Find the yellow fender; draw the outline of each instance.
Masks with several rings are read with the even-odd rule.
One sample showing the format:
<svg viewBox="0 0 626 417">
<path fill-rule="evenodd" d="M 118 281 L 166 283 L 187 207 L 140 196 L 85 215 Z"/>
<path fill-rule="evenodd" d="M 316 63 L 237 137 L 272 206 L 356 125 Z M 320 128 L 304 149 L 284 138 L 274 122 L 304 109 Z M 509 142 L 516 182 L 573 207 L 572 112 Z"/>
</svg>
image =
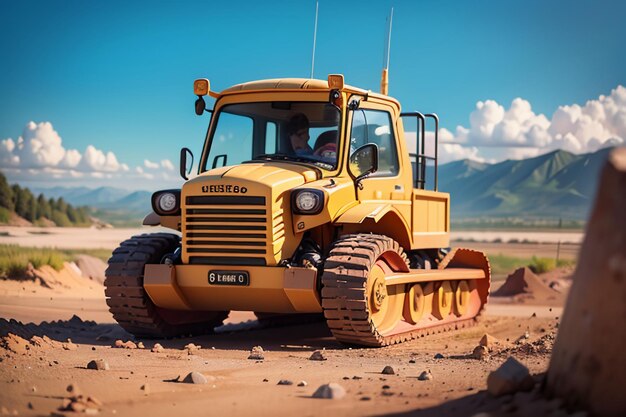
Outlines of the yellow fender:
<svg viewBox="0 0 626 417">
<path fill-rule="evenodd" d="M 364 202 L 349 209 L 338 217 L 334 222 L 336 225 L 342 225 L 345 233 L 369 232 L 383 234 L 388 236 L 399 242 L 401 246 L 408 249 L 411 248 L 411 235 L 409 226 L 397 210 L 390 203 L 372 202 Z"/>
</svg>

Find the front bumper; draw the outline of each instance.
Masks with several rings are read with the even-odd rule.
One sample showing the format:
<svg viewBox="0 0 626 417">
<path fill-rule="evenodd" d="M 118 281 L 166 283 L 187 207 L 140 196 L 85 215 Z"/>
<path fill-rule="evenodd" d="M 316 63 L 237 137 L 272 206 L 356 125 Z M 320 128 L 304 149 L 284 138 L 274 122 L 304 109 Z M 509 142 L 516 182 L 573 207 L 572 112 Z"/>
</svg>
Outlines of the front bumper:
<svg viewBox="0 0 626 417">
<path fill-rule="evenodd" d="M 280 313 L 315 313 L 322 312 L 321 302 L 317 288 L 317 271 L 312 269 L 292 267 L 293 268 L 253 266 L 227 266 L 146 264 L 144 274 L 144 288 L 155 305 L 159 307 L 176 310 L 223 311 L 233 310 Z M 250 278 L 249 286 L 214 285 L 209 283 L 208 276 L 210 270 L 231 271 L 248 271 Z"/>
</svg>

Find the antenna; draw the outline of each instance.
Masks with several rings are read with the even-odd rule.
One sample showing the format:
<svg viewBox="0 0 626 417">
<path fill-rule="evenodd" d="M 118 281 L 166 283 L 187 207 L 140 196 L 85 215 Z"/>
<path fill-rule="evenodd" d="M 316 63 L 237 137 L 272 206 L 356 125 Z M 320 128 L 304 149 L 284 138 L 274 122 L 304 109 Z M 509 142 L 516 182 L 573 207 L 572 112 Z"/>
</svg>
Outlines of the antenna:
<svg viewBox="0 0 626 417">
<path fill-rule="evenodd" d="M 314 27 L 313 46 L 312 57 L 311 74 L 310 78 L 312 79 L 314 75 L 315 52 L 316 48 L 316 35 L 317 31 L 318 15 L 319 1 L 316 1 L 316 5 L 315 22 Z"/>
<path fill-rule="evenodd" d="M 390 59 L 390 53 L 391 37 L 393 14 L 393 8 L 392 6 L 390 13 L 388 21 L 388 28 L 383 57 L 383 68 L 381 78 L 381 94 L 388 95 L 388 71 Z"/>
</svg>

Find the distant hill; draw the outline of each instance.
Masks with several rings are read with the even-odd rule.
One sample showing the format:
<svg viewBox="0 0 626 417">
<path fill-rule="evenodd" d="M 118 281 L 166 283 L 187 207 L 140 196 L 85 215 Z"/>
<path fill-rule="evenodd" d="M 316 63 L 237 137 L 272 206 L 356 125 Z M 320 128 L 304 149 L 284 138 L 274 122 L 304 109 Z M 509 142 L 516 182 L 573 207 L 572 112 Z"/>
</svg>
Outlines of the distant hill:
<svg viewBox="0 0 626 417">
<path fill-rule="evenodd" d="M 453 162 L 439 166 L 439 190 L 451 193 L 452 217 L 483 217 L 487 216 L 508 217 L 561 217 L 575 219 L 585 219 L 591 207 L 600 170 L 610 151 L 609 147 L 593 153 L 577 155 L 561 150 L 552 152 L 536 157 L 523 160 L 509 160 L 494 164 L 487 164 L 466 160 Z"/>
</svg>

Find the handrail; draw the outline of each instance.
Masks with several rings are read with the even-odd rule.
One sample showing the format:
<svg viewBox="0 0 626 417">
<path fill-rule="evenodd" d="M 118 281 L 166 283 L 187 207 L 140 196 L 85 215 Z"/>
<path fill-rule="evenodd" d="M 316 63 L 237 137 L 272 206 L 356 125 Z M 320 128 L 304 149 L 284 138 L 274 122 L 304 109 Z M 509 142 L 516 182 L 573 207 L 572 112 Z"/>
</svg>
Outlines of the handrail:
<svg viewBox="0 0 626 417">
<path fill-rule="evenodd" d="M 438 187 L 438 141 L 439 119 L 437 115 L 433 113 L 423 114 L 417 111 L 405 112 L 400 114 L 401 117 L 416 117 L 416 153 L 410 153 L 409 157 L 415 157 L 416 164 L 415 169 L 415 187 L 425 189 L 426 179 L 426 160 L 430 160 L 434 161 L 434 190 L 437 191 Z M 434 156 L 428 156 L 425 152 L 425 127 L 427 118 L 432 118 L 435 123 L 435 143 Z"/>
</svg>

